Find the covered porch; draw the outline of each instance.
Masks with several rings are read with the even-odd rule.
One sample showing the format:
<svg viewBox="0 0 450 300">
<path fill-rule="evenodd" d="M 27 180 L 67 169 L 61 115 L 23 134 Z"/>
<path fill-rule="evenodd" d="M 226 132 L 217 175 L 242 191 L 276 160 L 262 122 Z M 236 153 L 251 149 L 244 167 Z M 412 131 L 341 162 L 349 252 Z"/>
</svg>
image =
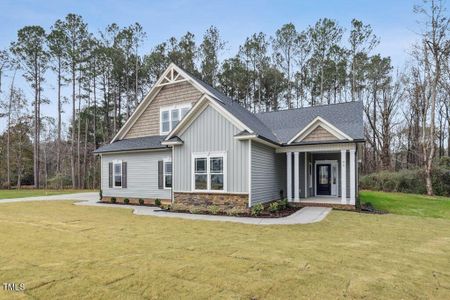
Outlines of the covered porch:
<svg viewBox="0 0 450 300">
<path fill-rule="evenodd" d="M 283 152 L 286 156 L 286 194 L 288 201 L 301 204 L 313 204 L 327 206 L 354 206 L 356 199 L 358 187 L 357 186 L 358 169 L 357 164 L 357 148 L 355 143 L 330 143 L 326 144 L 302 145 L 287 146 L 280 149 L 276 152 Z"/>
</svg>

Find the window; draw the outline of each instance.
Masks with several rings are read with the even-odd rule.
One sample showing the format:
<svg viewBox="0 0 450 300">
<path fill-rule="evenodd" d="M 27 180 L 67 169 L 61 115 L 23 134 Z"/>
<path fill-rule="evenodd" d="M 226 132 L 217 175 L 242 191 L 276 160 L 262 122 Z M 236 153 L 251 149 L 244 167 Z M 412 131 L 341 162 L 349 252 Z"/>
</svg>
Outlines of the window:
<svg viewBox="0 0 450 300">
<path fill-rule="evenodd" d="M 122 186 L 122 161 L 114 161 L 113 164 L 113 184 L 114 188 L 121 188 Z"/>
<path fill-rule="evenodd" d="M 193 189 L 201 191 L 225 191 L 225 182 L 226 174 L 225 170 L 226 162 L 226 155 L 222 152 L 218 153 L 214 153 L 210 153 L 200 154 L 194 154 L 193 157 L 194 166 L 193 167 Z"/>
<path fill-rule="evenodd" d="M 164 180 L 164 188 L 168 189 L 172 188 L 172 163 L 171 161 L 167 159 L 168 160 L 164 160 L 164 168 L 163 172 Z"/>
<path fill-rule="evenodd" d="M 312 176 L 312 167 L 313 169 L 312 163 L 309 163 L 309 188 L 312 188 L 313 177 Z"/>
<path fill-rule="evenodd" d="M 190 109 L 192 105 L 188 104 L 186 105 L 169 107 L 161 108 L 160 113 L 160 118 L 161 122 L 160 127 L 160 133 L 162 134 L 166 134 L 173 130 L 176 126 L 187 113 Z"/>
</svg>

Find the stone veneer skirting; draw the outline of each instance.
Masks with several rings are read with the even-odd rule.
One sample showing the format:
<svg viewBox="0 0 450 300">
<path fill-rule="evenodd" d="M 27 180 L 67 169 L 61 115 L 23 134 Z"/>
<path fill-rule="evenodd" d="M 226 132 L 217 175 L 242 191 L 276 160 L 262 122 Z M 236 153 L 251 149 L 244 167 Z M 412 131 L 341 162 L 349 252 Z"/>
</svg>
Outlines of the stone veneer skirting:
<svg viewBox="0 0 450 300">
<path fill-rule="evenodd" d="M 248 194 L 222 193 L 202 193 L 192 192 L 194 193 L 186 192 L 174 192 L 174 202 L 180 204 L 191 206 L 207 206 L 214 205 L 218 206 L 222 209 L 239 208 L 248 208 Z"/>
<path fill-rule="evenodd" d="M 145 198 L 141 198 L 144 200 L 144 205 L 154 205 L 156 199 Z M 106 203 L 111 203 L 111 198 L 114 198 L 110 196 L 103 196 L 101 200 L 101 202 Z M 139 204 L 139 198 L 128 198 L 129 200 L 129 204 Z M 115 197 L 116 199 L 116 203 L 119 203 L 124 204 L 124 199 L 127 197 Z M 167 199 L 160 199 L 161 203 L 164 204 L 171 204 L 171 200 Z"/>
</svg>

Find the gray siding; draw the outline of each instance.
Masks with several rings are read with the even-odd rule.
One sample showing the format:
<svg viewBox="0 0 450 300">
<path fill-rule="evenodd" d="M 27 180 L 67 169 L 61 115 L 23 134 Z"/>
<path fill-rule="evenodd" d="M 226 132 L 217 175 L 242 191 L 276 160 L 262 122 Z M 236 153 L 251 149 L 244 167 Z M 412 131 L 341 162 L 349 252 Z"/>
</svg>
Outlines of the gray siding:
<svg viewBox="0 0 450 300">
<path fill-rule="evenodd" d="M 158 189 L 158 161 L 171 157 L 171 150 L 163 150 L 165 151 L 147 152 L 142 152 L 115 154 L 103 154 L 102 157 L 101 186 L 104 196 L 117 197 L 164 199 L 171 199 L 171 193 L 170 189 Z M 127 188 L 109 188 L 108 163 L 114 160 L 121 160 L 127 162 Z"/>
<path fill-rule="evenodd" d="M 227 151 L 227 192 L 234 193 L 243 193 L 248 192 L 248 141 L 238 141 L 233 136 L 241 131 L 236 127 L 213 108 L 208 106 L 186 130 L 180 137 L 184 143 L 183 145 L 174 147 L 174 157 L 173 162 L 174 170 L 174 191 L 191 191 L 192 171 L 192 153 L 198 152 L 219 151 Z"/>
<path fill-rule="evenodd" d="M 286 154 L 276 154 L 274 149 L 256 142 L 252 142 L 251 149 L 251 161 L 252 159 L 251 168 L 251 199 L 252 205 L 259 203 L 267 202 L 280 199 L 280 191 L 283 190 L 283 197 L 286 197 L 286 166 Z"/>
</svg>

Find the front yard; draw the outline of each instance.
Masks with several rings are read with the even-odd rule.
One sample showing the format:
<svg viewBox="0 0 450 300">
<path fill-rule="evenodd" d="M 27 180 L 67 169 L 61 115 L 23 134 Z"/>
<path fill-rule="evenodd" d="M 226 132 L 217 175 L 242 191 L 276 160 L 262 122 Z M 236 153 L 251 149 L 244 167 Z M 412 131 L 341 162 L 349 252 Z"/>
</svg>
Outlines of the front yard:
<svg viewBox="0 0 450 300">
<path fill-rule="evenodd" d="M 1 204 L 0 209 L 0 282 L 25 283 L 26 292 L 9 292 L 0 290 L 0 298 L 8 299 L 25 297 L 46 299 L 71 298 L 111 299 L 116 298 L 243 298 L 247 299 L 284 298 L 394 298 L 450 298 L 450 220 L 396 215 L 370 215 L 351 212 L 333 211 L 323 222 L 307 225 L 279 226 L 262 226 L 137 216 L 125 209 L 75 206 L 68 202 L 38 202 Z"/>
<path fill-rule="evenodd" d="M 5 189 L 0 189 L 0 201 L 3 199 L 22 198 L 26 197 L 47 196 L 65 194 L 77 193 L 86 192 L 92 192 L 96 190 L 66 189 L 59 190 L 49 189 L 9 189 L 11 190 Z"/>
</svg>

